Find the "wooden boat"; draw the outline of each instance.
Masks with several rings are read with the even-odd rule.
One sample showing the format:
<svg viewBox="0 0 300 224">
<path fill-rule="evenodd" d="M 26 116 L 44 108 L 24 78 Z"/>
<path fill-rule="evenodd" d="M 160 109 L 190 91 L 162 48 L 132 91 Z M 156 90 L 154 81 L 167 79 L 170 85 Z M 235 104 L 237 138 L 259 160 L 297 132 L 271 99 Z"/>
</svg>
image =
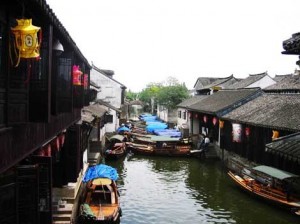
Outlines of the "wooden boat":
<svg viewBox="0 0 300 224">
<path fill-rule="evenodd" d="M 80 207 L 80 215 L 78 221 L 79 224 L 92 223 L 119 223 L 121 214 L 121 210 L 119 200 L 119 195 L 115 181 L 108 178 L 99 178 L 88 181 L 86 185 L 86 190 L 84 194 L 84 198 L 85 198 L 84 202 Z"/>
<path fill-rule="evenodd" d="M 122 157 L 125 156 L 126 152 L 126 146 L 125 142 L 126 140 L 126 136 L 117 134 L 108 138 L 108 144 L 106 144 L 106 149 L 104 152 L 104 156 L 108 159 L 117 159 Z"/>
<path fill-rule="evenodd" d="M 123 157 L 126 153 L 126 146 L 125 142 L 120 142 L 118 143 L 114 143 L 112 147 L 112 148 L 106 150 L 105 153 L 105 157 L 108 159 L 117 159 Z"/>
<path fill-rule="evenodd" d="M 152 145 L 142 144 L 135 143 L 131 142 L 126 142 L 127 146 L 128 150 L 129 150 L 135 154 L 148 155 L 154 155 L 154 150 Z"/>
<path fill-rule="evenodd" d="M 186 142 L 178 138 L 174 138 L 163 136 L 148 135 L 146 136 L 140 136 L 135 138 L 133 143 L 131 142 L 127 142 L 127 147 L 133 152 L 138 154 L 151 155 L 172 156 L 186 156 L 190 155 L 191 145 L 188 141 Z"/>
<path fill-rule="evenodd" d="M 296 188 L 295 184 L 296 184 L 295 178 L 298 178 L 298 176 L 275 168 L 267 166 L 259 166 L 249 169 L 243 169 L 241 173 L 236 173 L 232 171 L 229 171 L 228 174 L 234 181 L 236 184 L 249 193 L 265 200 L 272 203 L 286 208 L 295 214 L 300 215 L 300 195 L 297 195 Z"/>
</svg>

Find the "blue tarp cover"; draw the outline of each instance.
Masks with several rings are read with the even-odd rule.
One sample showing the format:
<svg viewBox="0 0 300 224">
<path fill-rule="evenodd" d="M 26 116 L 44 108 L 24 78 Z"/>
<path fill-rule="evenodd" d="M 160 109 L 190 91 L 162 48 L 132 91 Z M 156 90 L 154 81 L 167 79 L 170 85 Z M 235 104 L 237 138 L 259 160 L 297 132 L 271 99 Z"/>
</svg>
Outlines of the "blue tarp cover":
<svg viewBox="0 0 300 224">
<path fill-rule="evenodd" d="M 155 124 L 151 124 L 146 126 L 146 131 L 149 132 L 153 132 L 155 130 L 161 129 L 165 129 L 167 128 L 167 124 L 163 123 L 159 123 Z"/>
<path fill-rule="evenodd" d="M 132 131 L 127 127 L 124 126 L 120 127 L 117 129 L 117 133 L 128 131 L 128 132 Z"/>
<path fill-rule="evenodd" d="M 157 129 L 153 131 L 154 133 L 155 134 L 161 136 L 168 136 L 177 137 L 181 137 L 181 132 L 177 131 L 174 129 L 169 129 L 157 130 Z"/>
<path fill-rule="evenodd" d="M 98 178 L 108 178 L 114 180 L 114 181 L 118 179 L 118 174 L 115 168 L 103 164 L 99 164 L 88 168 L 83 179 L 83 182 L 87 182 L 90 180 L 92 180 Z"/>
</svg>

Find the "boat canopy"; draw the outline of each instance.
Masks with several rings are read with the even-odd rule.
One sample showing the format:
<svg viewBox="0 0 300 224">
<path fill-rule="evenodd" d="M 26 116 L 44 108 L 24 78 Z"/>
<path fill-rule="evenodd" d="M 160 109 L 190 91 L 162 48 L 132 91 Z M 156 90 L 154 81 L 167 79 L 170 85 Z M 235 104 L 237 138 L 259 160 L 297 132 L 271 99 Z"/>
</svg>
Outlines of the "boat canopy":
<svg viewBox="0 0 300 224">
<path fill-rule="evenodd" d="M 112 136 L 109 138 L 110 141 L 114 139 L 119 140 L 121 142 L 124 140 L 124 136 L 122 135 L 117 134 Z"/>
<path fill-rule="evenodd" d="M 261 172 L 270 176 L 281 180 L 294 177 L 299 177 L 299 176 L 279 169 L 268 166 L 262 165 L 252 168 L 255 170 Z"/>
<path fill-rule="evenodd" d="M 108 178 L 115 181 L 116 180 L 118 179 L 118 174 L 115 168 L 111 167 L 107 165 L 101 164 L 100 164 L 93 166 L 88 168 L 88 169 L 85 174 L 83 180 L 83 182 L 87 182 L 90 180 L 96 179 L 99 178 Z"/>
</svg>

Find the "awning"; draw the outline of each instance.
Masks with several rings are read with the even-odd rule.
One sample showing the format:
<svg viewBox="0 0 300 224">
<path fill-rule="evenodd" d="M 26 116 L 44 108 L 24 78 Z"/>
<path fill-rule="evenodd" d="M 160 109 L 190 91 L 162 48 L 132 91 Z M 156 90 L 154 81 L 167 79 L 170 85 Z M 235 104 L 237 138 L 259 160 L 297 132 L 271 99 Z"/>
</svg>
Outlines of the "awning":
<svg viewBox="0 0 300 224">
<path fill-rule="evenodd" d="M 296 161 L 300 162 L 300 133 L 295 133 L 297 134 L 292 134 L 278 139 L 268 144 L 266 144 L 265 151 L 285 158 L 292 161 Z"/>
<path fill-rule="evenodd" d="M 294 177 L 298 177 L 298 175 L 293 174 L 279 169 L 268 166 L 263 165 L 255 167 L 252 169 L 261 172 L 270 176 L 281 180 Z"/>
<path fill-rule="evenodd" d="M 94 117 L 99 117 L 99 118 L 103 116 L 108 110 L 103 106 L 99 104 L 94 104 L 87 106 L 82 109 L 81 114 L 82 121 L 84 121 L 88 123 L 90 123 L 96 118 Z"/>
</svg>

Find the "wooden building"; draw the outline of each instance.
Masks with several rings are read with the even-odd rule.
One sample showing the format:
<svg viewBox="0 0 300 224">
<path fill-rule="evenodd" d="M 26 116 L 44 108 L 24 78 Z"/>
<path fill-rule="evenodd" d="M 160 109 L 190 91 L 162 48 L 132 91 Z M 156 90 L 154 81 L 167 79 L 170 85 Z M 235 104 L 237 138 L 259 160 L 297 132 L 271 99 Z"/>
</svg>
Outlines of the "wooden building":
<svg viewBox="0 0 300 224">
<path fill-rule="evenodd" d="M 233 110 L 259 96 L 263 92 L 258 88 L 252 88 L 254 89 L 225 90 L 221 90 L 211 95 L 201 98 L 197 103 L 187 106 L 186 108 L 188 111 L 190 122 L 190 126 L 191 134 L 204 134 L 209 136 L 212 142 L 216 142 L 216 144 L 220 144 L 220 139 L 219 122 L 219 118 Z"/>
<path fill-rule="evenodd" d="M 228 152 L 232 152 L 248 160 L 256 163 L 269 165 L 289 171 L 296 174 L 299 174 L 299 165 L 291 167 L 286 164 L 280 157 L 273 156 L 265 151 L 265 145 L 270 143 L 276 138 L 295 133 L 300 131 L 300 115 L 299 111 L 300 105 L 300 99 L 299 94 L 269 94 L 265 93 L 260 96 L 239 107 L 227 114 L 220 117 L 224 122 L 221 138 L 221 143 L 220 147 Z"/>
<path fill-rule="evenodd" d="M 86 128 L 77 122 L 81 119 L 81 109 L 84 105 L 88 105 L 89 97 L 89 75 L 91 67 L 74 42 L 64 27 L 44 0 L 1 0 L 0 5 L 0 154 L 0 223 L 52 223 L 52 188 L 61 186 L 69 182 L 75 182 L 82 167 L 82 155 L 86 142 L 85 138 Z M 17 29 L 18 25 L 16 19 L 32 19 L 32 25 L 40 28 L 36 39 L 33 34 L 22 36 L 19 32 L 13 33 L 12 28 Z M 30 47 L 38 41 L 37 49 L 33 49 L 39 52 L 39 56 L 27 58 L 23 50 Z M 80 73 L 74 74 L 73 69 L 74 65 L 78 66 Z M 20 44 L 24 44 L 24 48 Z"/>
</svg>

